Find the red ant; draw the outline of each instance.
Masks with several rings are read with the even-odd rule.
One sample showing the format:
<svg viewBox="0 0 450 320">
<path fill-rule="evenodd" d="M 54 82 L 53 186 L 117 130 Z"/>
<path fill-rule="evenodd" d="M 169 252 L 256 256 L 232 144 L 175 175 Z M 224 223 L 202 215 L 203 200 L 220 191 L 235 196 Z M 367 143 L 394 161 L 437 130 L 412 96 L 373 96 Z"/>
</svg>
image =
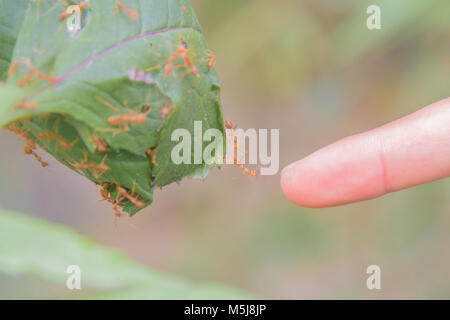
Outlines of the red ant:
<svg viewBox="0 0 450 320">
<path fill-rule="evenodd" d="M 70 150 L 74 144 L 78 141 L 78 137 L 74 142 L 71 143 L 65 140 L 62 137 L 52 133 L 47 134 L 41 133 L 39 133 L 38 136 L 41 139 L 45 139 L 58 141 L 60 143 L 61 147 L 65 149 L 66 150 Z"/>
<path fill-rule="evenodd" d="M 110 198 L 109 193 L 107 190 L 103 189 L 99 191 L 104 201 L 107 201 L 111 203 L 113 208 L 115 218 L 119 218 L 123 216 L 126 216 L 126 214 L 121 213 L 118 207 L 118 202 Z"/>
<path fill-rule="evenodd" d="M 238 159 L 236 155 L 234 157 L 234 164 L 240 168 L 244 173 L 244 174 L 248 174 L 254 177 L 258 176 L 257 175 L 257 173 L 246 168 L 245 167 L 244 165 L 238 163 Z M 236 143 L 236 140 L 235 141 Z"/>
<path fill-rule="evenodd" d="M 146 120 L 149 110 L 149 106 L 146 105 L 142 106 L 146 109 L 148 109 L 147 112 L 141 113 L 136 114 L 136 112 L 132 110 L 129 114 L 121 115 L 113 115 L 108 118 L 108 124 L 115 126 L 121 126 L 120 132 L 125 132 L 129 131 L 129 123 L 135 123 L 142 124 Z M 97 100 L 108 107 L 115 111 L 119 113 L 121 111 L 116 107 L 104 100 L 96 96 L 96 100 Z M 124 101 L 125 106 L 129 109 L 132 109 L 128 105 L 126 101 Z"/>
<path fill-rule="evenodd" d="M 189 56 L 189 51 L 187 43 L 181 38 L 180 40 L 181 44 L 177 47 L 175 51 L 171 56 L 167 58 L 167 63 L 164 67 L 164 76 L 167 77 L 173 72 L 175 68 L 174 63 L 177 58 L 184 60 L 184 64 L 175 67 L 185 67 L 194 75 L 198 78 L 200 78 L 200 72 L 197 66 L 193 64 Z M 161 68 L 161 65 L 154 67 L 149 68 L 145 71 L 149 71 Z M 156 53 L 153 53 L 159 57 L 162 57 Z"/>
<path fill-rule="evenodd" d="M 57 81 L 58 79 L 58 77 L 54 75 L 46 75 L 41 72 L 32 66 L 30 59 L 23 59 L 23 60 L 25 64 L 29 69 L 29 75 L 36 75 L 39 79 L 47 81 L 50 83 L 53 83 Z"/>
<path fill-rule="evenodd" d="M 123 125 L 125 130 L 128 131 L 129 129 L 127 125 L 129 123 L 143 123 L 146 119 L 147 115 L 146 113 L 142 113 L 135 115 L 133 111 L 132 113 L 124 115 L 118 115 L 112 116 L 108 118 L 108 122 L 112 125 L 119 126 L 119 125 Z"/>
<path fill-rule="evenodd" d="M 123 216 L 128 216 L 125 214 L 121 213 L 119 209 L 118 210 L 118 205 L 116 201 L 113 201 L 112 203 L 115 217 L 118 218 L 122 217 Z"/>
<path fill-rule="evenodd" d="M 121 213 L 118 207 L 118 205 L 116 201 L 113 201 L 111 202 L 113 207 L 115 219 L 115 225 L 117 228 L 117 219 L 121 218 L 122 217 L 131 217 L 127 214 Z M 131 227 L 136 228 L 136 226 L 130 222 L 127 223 L 131 226 Z"/>
<path fill-rule="evenodd" d="M 157 147 L 154 149 L 149 149 L 146 151 L 147 155 L 148 155 L 152 158 L 151 159 L 153 165 L 157 165 L 156 156 L 157 151 Z"/>
<path fill-rule="evenodd" d="M 173 61 L 177 56 L 184 60 L 186 66 L 190 71 L 193 74 L 198 78 L 200 78 L 200 76 L 199 69 L 194 65 L 192 63 L 189 57 L 189 50 L 186 42 L 182 39 L 181 40 L 181 44 L 178 46 L 176 51 L 172 57 L 170 57 L 174 59 L 171 62 L 169 58 L 169 63 L 173 62 Z"/>
<path fill-rule="evenodd" d="M 240 164 L 237 156 L 238 150 L 238 142 L 237 137 L 233 134 L 231 130 L 234 130 L 237 126 L 233 125 L 232 121 L 226 120 L 225 121 L 225 127 L 230 130 L 230 134 L 234 141 L 234 164 L 240 168 L 244 173 L 244 174 L 248 174 L 252 176 L 257 176 L 257 173 L 246 168 L 245 167 L 244 165 Z"/>
<path fill-rule="evenodd" d="M 37 147 L 36 143 L 28 138 L 28 136 L 22 130 L 17 127 L 15 123 L 8 125 L 7 129 L 15 133 L 24 139 L 24 143 L 23 150 L 25 154 L 29 155 L 33 155 L 34 158 L 40 163 L 42 167 L 46 167 L 50 164 L 41 160 L 43 159 L 34 151 Z"/>
<path fill-rule="evenodd" d="M 18 104 L 14 107 L 17 109 L 35 110 L 38 109 L 38 104 L 35 102 L 22 102 Z"/>
<path fill-rule="evenodd" d="M 123 2 L 118 1 L 117 3 L 116 1 L 116 6 L 124 13 L 129 15 L 132 19 L 137 20 L 139 18 L 139 14 L 136 12 L 127 8 Z"/>
<path fill-rule="evenodd" d="M 136 206 L 136 207 L 141 208 L 144 206 L 143 202 L 140 201 L 135 198 L 134 195 L 135 184 L 134 183 L 132 193 L 131 195 L 123 188 L 119 186 L 117 188 L 118 191 L 121 196 L 127 199 Z"/>
<path fill-rule="evenodd" d="M 33 78 L 34 74 L 39 79 L 44 80 L 50 83 L 55 83 L 59 79 L 57 76 L 53 75 L 46 75 L 41 72 L 32 66 L 31 63 L 29 59 L 23 59 L 25 64 L 26 64 L 29 69 L 28 75 L 25 76 L 19 83 L 19 87 L 23 87 L 27 85 Z"/>
<path fill-rule="evenodd" d="M 18 61 L 14 61 L 8 71 L 8 76 L 14 76 L 16 70 L 19 65 L 19 62 Z"/>
<path fill-rule="evenodd" d="M 37 153 L 33 150 L 37 148 L 36 144 L 35 142 L 28 139 L 26 139 L 24 145 L 23 149 L 25 154 L 29 155 L 33 155 L 34 158 L 40 163 L 42 167 L 47 167 L 49 164 L 46 162 L 42 161 L 42 159 L 39 155 L 38 157 Z"/>
<path fill-rule="evenodd" d="M 207 54 L 210 58 L 208 62 L 208 66 L 210 70 L 215 66 L 216 62 L 216 56 L 210 51 L 208 51 Z"/>
<path fill-rule="evenodd" d="M 237 128 L 237 125 L 235 125 L 229 120 L 225 120 L 225 127 L 228 129 L 232 130 Z"/>
<path fill-rule="evenodd" d="M 39 79 L 47 81 L 51 84 L 51 83 L 55 83 L 59 79 L 58 77 L 54 75 L 50 75 L 48 76 L 40 72 L 36 69 L 31 69 L 30 71 L 31 73 L 36 75 Z"/>
<path fill-rule="evenodd" d="M 105 164 L 105 163 L 107 157 L 107 153 L 104 157 L 101 163 L 99 164 L 91 162 L 88 161 L 87 153 L 85 152 L 84 156 L 84 160 L 83 163 L 76 163 L 74 164 L 74 168 L 78 170 L 85 170 L 92 169 L 95 177 L 98 179 L 100 178 L 96 176 L 98 172 L 101 172 L 101 174 L 105 173 L 105 172 L 110 170 L 111 168 Z"/>
</svg>

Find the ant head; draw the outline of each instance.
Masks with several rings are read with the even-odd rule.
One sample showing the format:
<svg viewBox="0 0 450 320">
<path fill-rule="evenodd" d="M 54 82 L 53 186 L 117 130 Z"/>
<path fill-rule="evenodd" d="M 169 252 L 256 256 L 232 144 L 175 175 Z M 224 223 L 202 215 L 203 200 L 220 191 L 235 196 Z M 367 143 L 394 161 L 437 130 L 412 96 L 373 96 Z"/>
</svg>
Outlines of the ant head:
<svg viewBox="0 0 450 320">
<path fill-rule="evenodd" d="M 229 120 L 225 120 L 225 127 L 228 129 L 233 129 L 233 123 Z"/>
</svg>

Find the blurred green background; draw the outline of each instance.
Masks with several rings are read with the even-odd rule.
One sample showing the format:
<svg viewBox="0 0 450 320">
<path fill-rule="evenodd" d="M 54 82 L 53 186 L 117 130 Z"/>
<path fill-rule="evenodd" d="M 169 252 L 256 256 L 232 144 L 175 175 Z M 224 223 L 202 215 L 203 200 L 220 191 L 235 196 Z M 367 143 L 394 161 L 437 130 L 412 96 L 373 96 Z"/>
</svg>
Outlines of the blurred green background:
<svg viewBox="0 0 450 320">
<path fill-rule="evenodd" d="M 290 204 L 281 193 L 278 176 L 248 177 L 231 165 L 215 171 L 205 181 L 185 180 L 156 192 L 154 204 L 131 219 L 123 218 L 116 221 L 109 205 L 99 201 L 98 189 L 87 180 L 55 162 L 45 169 L 22 152 L 22 143 L 13 135 L 3 130 L 0 134 L 1 155 L 0 166 L 0 207 L 21 211 L 46 220 L 67 225 L 101 244 L 122 250 L 127 256 L 146 266 L 199 282 L 218 282 L 267 298 L 307 299 L 316 298 L 450 298 L 450 180 L 443 180 L 362 203 L 327 209 L 303 209 Z M 339 138 L 376 127 L 450 95 L 450 4 L 447 0 L 345 1 L 323 0 L 192 0 L 210 46 L 217 56 L 217 70 L 222 83 L 222 96 L 225 118 L 236 121 L 242 128 L 280 128 L 280 163 L 284 166 Z M 6 275 L 0 272 L 0 298 L 22 298 L 71 297 L 79 293 L 66 292 L 64 281 L 59 284 L 27 277 Z M 366 267 L 372 264 L 380 265 L 382 273 L 382 290 L 369 291 L 366 287 Z M 382 29 L 371 31 L 366 28 L 366 9 L 371 3 L 381 6 Z"/>
</svg>

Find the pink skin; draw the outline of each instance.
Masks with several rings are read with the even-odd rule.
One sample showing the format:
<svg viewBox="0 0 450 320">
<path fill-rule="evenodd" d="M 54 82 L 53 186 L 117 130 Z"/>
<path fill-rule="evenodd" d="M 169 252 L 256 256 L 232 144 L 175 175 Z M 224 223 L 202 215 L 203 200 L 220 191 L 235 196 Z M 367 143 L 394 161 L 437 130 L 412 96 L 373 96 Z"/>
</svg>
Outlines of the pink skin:
<svg viewBox="0 0 450 320">
<path fill-rule="evenodd" d="M 305 158 L 286 167 L 283 171 L 281 177 L 281 186 L 284 193 L 289 200 L 300 206 L 315 208 L 335 206 L 376 198 L 385 194 L 450 176 L 450 97 L 426 107 L 410 115 L 370 131 L 345 138 L 321 149 Z"/>
</svg>

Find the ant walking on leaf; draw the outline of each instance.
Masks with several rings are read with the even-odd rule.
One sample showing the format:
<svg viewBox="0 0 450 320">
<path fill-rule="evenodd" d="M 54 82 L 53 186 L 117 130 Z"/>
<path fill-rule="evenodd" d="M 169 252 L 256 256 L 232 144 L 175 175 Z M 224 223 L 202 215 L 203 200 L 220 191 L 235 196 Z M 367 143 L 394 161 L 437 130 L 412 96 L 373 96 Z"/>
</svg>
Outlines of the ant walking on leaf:
<svg viewBox="0 0 450 320">
<path fill-rule="evenodd" d="M 208 65 L 210 71 L 215 66 L 216 62 L 216 55 L 214 55 L 212 51 L 208 50 L 207 52 L 208 58 L 209 56 Z"/>
<path fill-rule="evenodd" d="M 158 147 L 155 148 L 151 149 L 148 149 L 146 152 L 146 153 L 151 159 L 153 165 L 157 165 L 157 159 L 156 161 L 157 151 Z"/>
<path fill-rule="evenodd" d="M 9 68 L 7 73 L 9 77 L 11 77 L 15 75 L 15 72 L 20 63 L 18 61 L 14 61 L 11 65 L 11 67 Z"/>
<path fill-rule="evenodd" d="M 127 15 L 133 19 L 133 20 L 137 20 L 139 18 L 139 14 L 135 11 L 131 10 L 132 9 L 127 8 L 123 2 L 118 1 L 117 3 L 116 1 L 116 7 L 123 13 Z"/>
<path fill-rule="evenodd" d="M 95 99 L 111 109 L 115 111 L 119 114 L 111 116 L 108 119 L 108 123 L 113 126 L 118 126 L 119 128 L 116 134 L 130 131 L 129 130 L 129 123 L 142 124 L 146 120 L 149 112 L 149 107 L 145 108 L 149 105 L 143 105 L 144 109 L 148 109 L 144 112 L 140 112 L 138 113 L 130 108 L 126 100 L 124 102 L 125 107 L 131 111 L 127 114 L 120 114 L 120 111 L 121 112 L 119 108 L 104 100 L 97 96 L 96 95 Z"/>
<path fill-rule="evenodd" d="M 187 14 L 189 14 L 189 12 L 187 8 L 183 5 L 181 5 L 182 10 Z"/>
<path fill-rule="evenodd" d="M 38 109 L 39 106 L 38 105 L 36 102 L 20 102 L 22 103 L 18 103 L 15 107 L 15 109 L 35 110 Z"/>
<path fill-rule="evenodd" d="M 55 133 L 60 131 L 59 130 L 59 124 L 61 119 L 59 118 L 55 121 L 53 129 L 49 132 L 47 131 L 48 118 L 45 118 L 45 129 L 48 133 L 41 132 L 37 134 L 37 137 L 42 140 L 56 141 L 58 143 L 55 147 L 55 152 L 58 152 L 58 145 L 62 147 L 63 149 L 67 150 L 71 150 L 74 145 L 78 142 L 80 138 L 79 137 L 74 140 L 75 141 L 70 142 L 65 139 L 61 136 Z"/>
<path fill-rule="evenodd" d="M 134 196 L 135 194 L 135 181 L 133 184 L 133 188 L 131 194 L 130 194 L 123 188 L 119 186 L 117 186 L 117 189 L 120 196 L 128 200 L 136 206 L 136 207 L 141 208 L 144 206 L 144 203 L 140 201 Z"/>
<path fill-rule="evenodd" d="M 82 163 L 76 163 L 73 165 L 75 169 L 80 170 L 86 170 L 91 169 L 93 173 L 95 178 L 98 179 L 106 172 L 110 170 L 111 168 L 105 164 L 108 154 L 105 155 L 100 164 L 98 164 L 93 162 L 89 162 L 87 152 L 85 152 L 84 155 L 84 159 Z"/>
<path fill-rule="evenodd" d="M 73 146 L 75 144 L 78 142 L 79 138 L 75 139 L 73 142 L 69 142 L 67 141 L 62 137 L 56 134 L 52 133 L 47 134 L 43 133 L 39 133 L 38 136 L 40 139 L 45 140 L 43 139 L 58 141 L 62 148 L 66 150 L 70 150 Z M 56 148 L 56 152 L 58 151 Z"/>
<path fill-rule="evenodd" d="M 43 73 L 36 68 L 32 65 L 30 59 L 24 57 L 23 62 L 27 67 L 29 70 L 28 74 L 22 79 L 19 82 L 19 87 L 24 87 L 30 83 L 33 79 L 35 75 L 38 79 L 40 79 L 46 81 L 51 84 L 57 82 L 59 78 L 57 76 L 53 75 L 47 75 Z M 10 70 L 11 73 L 14 73 L 15 70 L 19 64 L 17 61 L 13 64 L 14 69 Z"/>
<path fill-rule="evenodd" d="M 160 54 L 152 51 L 152 53 L 158 57 L 167 59 L 167 63 L 146 69 L 146 71 L 150 71 L 159 69 L 164 66 L 163 73 L 166 78 L 172 74 L 176 78 L 175 69 L 182 68 L 187 68 L 187 74 L 191 73 L 199 79 L 200 77 L 200 72 L 198 68 L 192 61 L 190 57 L 190 53 L 191 51 L 188 47 L 187 43 L 180 37 L 180 43 L 170 57 L 167 57 Z M 182 59 L 184 63 L 175 65 L 176 58 Z"/>
</svg>

